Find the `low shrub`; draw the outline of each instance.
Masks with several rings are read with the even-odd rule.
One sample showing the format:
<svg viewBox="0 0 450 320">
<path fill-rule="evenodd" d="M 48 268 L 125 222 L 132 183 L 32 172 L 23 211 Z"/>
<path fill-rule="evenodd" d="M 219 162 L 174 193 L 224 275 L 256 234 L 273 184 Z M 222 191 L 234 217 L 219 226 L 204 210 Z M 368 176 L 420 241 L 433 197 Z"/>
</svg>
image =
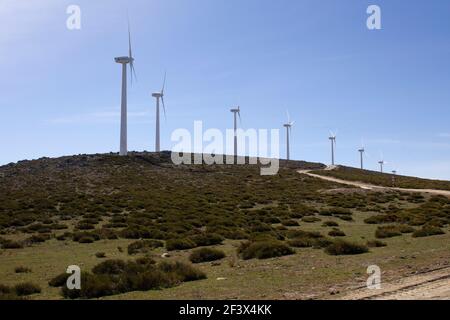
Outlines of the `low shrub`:
<svg viewBox="0 0 450 320">
<path fill-rule="evenodd" d="M 195 246 L 205 246 L 218 245 L 223 243 L 224 238 L 218 234 L 214 233 L 202 233 L 204 234 L 199 234 L 192 237 L 191 236 L 191 240 L 197 245 Z"/>
<path fill-rule="evenodd" d="M 415 237 L 426 237 L 436 235 L 441 235 L 446 233 L 440 228 L 435 226 L 427 225 L 425 225 L 420 229 L 413 232 L 412 236 Z"/>
<path fill-rule="evenodd" d="M 376 238 L 388 238 L 392 237 L 399 236 L 405 233 L 410 233 L 414 232 L 415 229 L 413 227 L 405 225 L 391 225 L 389 226 L 378 226 L 375 234 Z"/>
<path fill-rule="evenodd" d="M 106 253 L 104 252 L 98 252 L 94 255 L 98 258 L 105 258 L 106 257 Z"/>
<path fill-rule="evenodd" d="M 19 249 L 23 248 L 23 244 L 21 242 L 9 240 L 6 240 L 1 244 L 1 248 L 4 249 Z"/>
<path fill-rule="evenodd" d="M 107 260 L 100 263 L 95 266 L 91 271 L 95 274 L 106 274 L 113 275 L 123 273 L 126 267 L 126 263 L 122 260 L 117 259 Z"/>
<path fill-rule="evenodd" d="M 48 282 L 49 286 L 54 287 L 61 287 L 65 285 L 70 275 L 71 274 L 66 273 L 62 273 L 53 278 Z"/>
<path fill-rule="evenodd" d="M 19 266 L 14 269 L 15 271 L 15 273 L 29 273 L 33 271 L 30 268 L 22 266 Z"/>
<path fill-rule="evenodd" d="M 139 253 L 146 253 L 152 249 L 164 246 L 163 242 L 158 240 L 140 240 L 134 242 L 129 245 L 127 250 L 129 255 L 133 255 Z"/>
<path fill-rule="evenodd" d="M 93 273 L 82 273 L 81 278 L 81 290 L 69 290 L 64 286 L 62 289 L 63 296 L 71 299 L 80 298 L 95 298 L 133 291 L 144 291 L 171 287 L 182 282 L 198 280 L 207 278 L 205 274 L 191 265 L 179 262 L 162 262 L 158 265 L 151 259 L 142 259 L 127 262 L 115 260 L 113 264 L 116 266 L 124 267 L 111 270 L 110 265 L 105 271 L 105 264 L 101 263 L 101 267 L 98 265 L 93 268 Z M 101 273 L 97 272 L 101 269 Z"/>
<path fill-rule="evenodd" d="M 184 250 L 191 249 L 197 247 L 196 243 L 190 239 L 186 238 L 187 239 L 171 239 L 166 241 L 166 248 L 168 251 L 179 250 Z"/>
<path fill-rule="evenodd" d="M 189 255 L 189 260 L 194 263 L 208 262 L 211 261 L 219 260 L 225 257 L 225 253 L 223 251 L 215 249 L 207 248 L 202 248 L 200 249 L 195 250 Z"/>
<path fill-rule="evenodd" d="M 0 285 L 0 294 L 9 294 L 14 291 L 13 290 L 11 287 L 1 284 Z"/>
<path fill-rule="evenodd" d="M 321 221 L 321 219 L 314 216 L 306 216 L 301 219 L 303 222 L 310 223 L 314 223 L 320 221 Z"/>
<path fill-rule="evenodd" d="M 384 242 L 377 240 L 369 240 L 368 242 L 367 240 L 367 245 L 369 248 L 376 247 L 384 247 L 388 245 Z"/>
<path fill-rule="evenodd" d="M 369 251 L 368 247 L 364 245 L 358 244 L 355 243 L 342 240 L 334 240 L 333 243 L 326 247 L 325 252 L 331 255 L 352 255 L 365 253 Z"/>
<path fill-rule="evenodd" d="M 325 221 L 322 225 L 324 227 L 336 227 L 340 225 L 337 222 L 328 220 L 329 221 Z"/>
<path fill-rule="evenodd" d="M 286 220 L 281 221 L 281 224 L 284 226 L 299 226 L 299 224 L 296 220 L 290 219 Z"/>
<path fill-rule="evenodd" d="M 375 237 L 381 239 L 394 237 L 399 236 L 403 235 L 402 234 L 399 229 L 395 226 L 384 226 L 382 227 L 378 227 L 375 233 Z"/>
<path fill-rule="evenodd" d="M 294 250 L 287 245 L 280 241 L 260 241 L 256 242 L 245 242 L 238 248 L 238 252 L 244 260 L 252 259 L 255 258 L 260 259 L 264 259 L 283 256 L 293 254 Z"/>
<path fill-rule="evenodd" d="M 191 265 L 181 262 L 172 262 L 162 261 L 158 266 L 161 270 L 165 272 L 174 274 L 176 278 L 183 282 L 199 280 L 206 279 L 206 274 Z"/>
<path fill-rule="evenodd" d="M 23 282 L 25 283 L 20 283 L 14 286 L 14 290 L 17 296 L 25 296 L 33 294 L 40 293 L 41 292 L 41 288 L 37 285 L 30 282 Z"/>
<path fill-rule="evenodd" d="M 329 236 L 336 237 L 343 237 L 347 235 L 342 231 L 338 229 L 335 229 L 331 230 L 328 234 Z"/>
</svg>

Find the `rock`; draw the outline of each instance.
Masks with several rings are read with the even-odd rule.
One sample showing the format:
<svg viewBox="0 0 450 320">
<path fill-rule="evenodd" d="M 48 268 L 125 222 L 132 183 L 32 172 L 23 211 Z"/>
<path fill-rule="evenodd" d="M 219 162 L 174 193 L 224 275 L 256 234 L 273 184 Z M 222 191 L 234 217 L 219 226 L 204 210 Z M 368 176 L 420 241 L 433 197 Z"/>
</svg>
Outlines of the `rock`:
<svg viewBox="0 0 450 320">
<path fill-rule="evenodd" d="M 228 279 L 224 277 L 219 277 L 215 280 L 222 281 Z"/>
<path fill-rule="evenodd" d="M 338 289 L 334 288 L 330 288 L 329 290 L 329 294 L 331 295 L 335 295 L 340 293 L 340 291 Z"/>
<path fill-rule="evenodd" d="M 172 256 L 168 253 L 164 253 L 160 256 L 163 258 L 168 258 Z"/>
</svg>

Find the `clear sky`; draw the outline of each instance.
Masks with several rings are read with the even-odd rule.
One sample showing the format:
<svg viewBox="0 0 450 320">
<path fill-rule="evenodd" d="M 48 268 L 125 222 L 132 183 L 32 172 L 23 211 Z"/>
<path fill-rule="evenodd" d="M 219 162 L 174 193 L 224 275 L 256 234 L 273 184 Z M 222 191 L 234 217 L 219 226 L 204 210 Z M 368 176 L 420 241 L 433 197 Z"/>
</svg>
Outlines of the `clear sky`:
<svg viewBox="0 0 450 320">
<path fill-rule="evenodd" d="M 232 127 L 231 106 L 240 103 L 242 110 L 242 127 L 263 128 L 280 128 L 286 120 L 286 108 L 296 122 L 292 132 L 291 158 L 330 163 L 329 130 L 338 131 L 336 159 L 339 164 L 358 166 L 358 150 L 362 137 L 370 157 L 366 159 L 368 169 L 376 169 L 381 152 L 388 163 L 386 170 L 396 169 L 402 174 L 450 180 L 450 1 L 352 0 L 151 0 L 0 0 L 0 164 L 48 156 L 119 151 L 120 66 L 114 63 L 114 57 L 127 54 L 127 10 L 130 16 L 138 81 L 129 91 L 129 150 L 154 150 L 154 101 L 149 94 L 160 88 L 164 71 L 167 70 L 167 121 L 162 120 L 162 148 L 171 149 L 170 133 L 177 128 L 192 128 L 194 120 L 203 120 L 206 127 L 224 129 Z M 369 4 L 380 5 L 382 12 L 382 30 L 371 31 L 366 28 L 366 10 Z M 66 9 L 69 4 L 79 5 L 82 11 L 81 30 L 68 30 Z"/>
</svg>

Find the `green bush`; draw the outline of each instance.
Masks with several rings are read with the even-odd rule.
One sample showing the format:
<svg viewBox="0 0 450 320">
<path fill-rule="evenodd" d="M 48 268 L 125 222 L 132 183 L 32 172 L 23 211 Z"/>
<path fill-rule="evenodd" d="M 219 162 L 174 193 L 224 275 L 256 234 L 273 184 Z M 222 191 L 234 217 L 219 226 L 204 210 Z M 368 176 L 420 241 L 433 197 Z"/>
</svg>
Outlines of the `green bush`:
<svg viewBox="0 0 450 320">
<path fill-rule="evenodd" d="M 440 228 L 435 226 L 425 225 L 427 226 L 423 226 L 421 229 L 414 231 L 415 232 L 411 235 L 414 237 L 426 237 L 436 235 L 441 235 L 446 233 Z"/>
<path fill-rule="evenodd" d="M 342 240 L 335 240 L 334 242 L 327 247 L 326 246 L 325 252 L 331 255 L 352 255 L 365 253 L 369 251 L 368 247 L 364 245 L 354 243 Z"/>
<path fill-rule="evenodd" d="M 295 251 L 287 245 L 279 241 L 260 241 L 256 242 L 245 242 L 238 248 L 238 252 L 244 260 L 252 259 L 254 258 L 261 259 L 265 259 L 274 257 L 278 257 L 288 255 L 295 253 Z"/>
<path fill-rule="evenodd" d="M 64 286 L 67 282 L 68 277 L 69 279 L 70 274 L 66 273 L 62 273 L 53 278 L 48 282 L 49 286 L 54 287 L 60 287 Z"/>
<path fill-rule="evenodd" d="M 0 285 L 0 294 L 9 294 L 14 291 L 13 290 L 11 287 L 1 284 Z"/>
<path fill-rule="evenodd" d="M 328 220 L 329 221 L 325 221 L 322 225 L 322 226 L 327 227 L 338 227 L 339 225 L 338 223 L 334 221 Z"/>
<path fill-rule="evenodd" d="M 200 249 L 195 250 L 189 255 L 189 260 L 194 263 L 208 262 L 211 261 L 219 260 L 225 257 L 225 255 L 223 251 L 215 249 L 207 248 L 202 248 Z"/>
<path fill-rule="evenodd" d="M 37 285 L 30 282 L 23 282 L 25 283 L 20 283 L 14 286 L 14 289 L 17 296 L 25 296 L 33 294 L 40 293 L 41 292 L 41 288 Z"/>
<path fill-rule="evenodd" d="M 19 266 L 14 269 L 15 271 L 15 273 L 29 273 L 33 271 L 30 268 L 22 266 Z"/>
<path fill-rule="evenodd" d="M 168 251 L 179 250 L 184 250 L 191 249 L 197 247 L 197 244 L 192 240 L 187 238 L 185 239 L 171 239 L 166 241 L 166 248 Z"/>
<path fill-rule="evenodd" d="M 192 237 L 192 241 L 194 241 L 198 248 L 199 247 L 212 246 L 216 245 L 221 244 L 224 239 L 221 235 L 214 233 L 201 233 L 203 234 L 199 234 Z"/>
<path fill-rule="evenodd" d="M 404 225 L 391 225 L 387 226 L 378 226 L 375 234 L 376 238 L 387 238 L 399 236 L 405 233 L 410 233 L 414 232 L 415 229 L 410 226 Z"/>
<path fill-rule="evenodd" d="M 155 248 L 162 247 L 164 246 L 163 242 L 158 240 L 140 240 L 134 242 L 129 245 L 127 250 L 129 255 L 133 255 L 139 253 L 146 253 L 151 250 Z"/>
<path fill-rule="evenodd" d="M 336 237 L 343 237 L 347 235 L 342 231 L 338 229 L 335 229 L 331 230 L 328 234 L 329 236 Z"/>
<path fill-rule="evenodd" d="M 367 240 L 367 245 L 369 248 L 374 247 L 384 247 L 388 245 L 384 242 L 377 240 L 369 240 L 368 242 Z"/>
<path fill-rule="evenodd" d="M 206 279 L 206 274 L 191 265 L 181 262 L 171 262 L 163 261 L 157 266 L 164 272 L 174 274 L 176 278 L 183 282 L 199 280 Z"/>
<path fill-rule="evenodd" d="M 299 226 L 299 224 L 296 220 L 290 219 L 286 220 L 281 221 L 281 224 L 284 226 Z"/>
<path fill-rule="evenodd" d="M 321 221 L 321 219 L 314 216 L 306 216 L 301 219 L 304 222 L 308 223 L 312 223 L 316 222 Z"/>
<path fill-rule="evenodd" d="M 23 244 L 19 242 L 15 241 L 7 240 L 1 244 L 1 248 L 6 249 L 19 249 L 23 248 Z"/>
<path fill-rule="evenodd" d="M 179 262 L 162 262 L 156 265 L 152 259 L 148 258 L 142 258 L 135 261 L 126 262 L 118 260 L 111 261 L 106 264 L 103 262 L 93 268 L 93 273 L 82 273 L 81 278 L 81 290 L 70 290 L 63 285 L 62 292 L 63 296 L 71 299 L 80 298 L 95 298 L 133 291 L 144 291 L 171 287 L 182 282 L 198 280 L 207 278 L 205 274 L 191 265 Z"/>
<path fill-rule="evenodd" d="M 104 252 L 99 252 L 95 253 L 95 256 L 98 258 L 104 258 L 106 257 L 106 253 Z"/>
<path fill-rule="evenodd" d="M 115 259 L 110 259 L 112 260 L 107 260 L 100 263 L 95 266 L 91 271 L 95 274 L 106 274 L 113 275 L 122 273 L 125 269 L 127 264 L 123 260 Z"/>
</svg>

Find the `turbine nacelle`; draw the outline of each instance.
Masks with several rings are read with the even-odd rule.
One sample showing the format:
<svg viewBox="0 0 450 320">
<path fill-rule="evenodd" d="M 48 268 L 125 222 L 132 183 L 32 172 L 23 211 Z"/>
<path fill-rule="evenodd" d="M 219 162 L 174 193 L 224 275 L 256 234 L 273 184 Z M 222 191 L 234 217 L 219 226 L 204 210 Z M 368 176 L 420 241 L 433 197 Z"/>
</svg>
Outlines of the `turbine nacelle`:
<svg viewBox="0 0 450 320">
<path fill-rule="evenodd" d="M 159 98 L 163 97 L 165 95 L 163 93 L 159 92 L 154 92 L 156 93 L 152 93 L 152 97 Z"/>
<path fill-rule="evenodd" d="M 133 58 L 127 57 L 116 57 L 115 60 L 116 63 L 125 64 L 131 63 L 135 60 Z"/>
</svg>

